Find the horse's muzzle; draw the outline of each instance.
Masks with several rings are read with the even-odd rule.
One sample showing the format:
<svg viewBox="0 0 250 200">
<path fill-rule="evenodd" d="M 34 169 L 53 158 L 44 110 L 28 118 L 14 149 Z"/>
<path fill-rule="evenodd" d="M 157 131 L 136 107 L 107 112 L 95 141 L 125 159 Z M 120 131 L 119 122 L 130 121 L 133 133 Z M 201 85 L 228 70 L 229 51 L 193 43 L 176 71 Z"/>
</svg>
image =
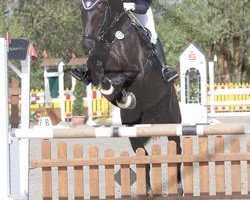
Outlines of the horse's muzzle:
<svg viewBox="0 0 250 200">
<path fill-rule="evenodd" d="M 93 39 L 85 37 L 84 39 L 83 37 L 82 43 L 82 47 L 85 53 L 85 54 L 89 54 L 89 52 L 93 49 L 95 45 L 95 41 Z"/>
</svg>

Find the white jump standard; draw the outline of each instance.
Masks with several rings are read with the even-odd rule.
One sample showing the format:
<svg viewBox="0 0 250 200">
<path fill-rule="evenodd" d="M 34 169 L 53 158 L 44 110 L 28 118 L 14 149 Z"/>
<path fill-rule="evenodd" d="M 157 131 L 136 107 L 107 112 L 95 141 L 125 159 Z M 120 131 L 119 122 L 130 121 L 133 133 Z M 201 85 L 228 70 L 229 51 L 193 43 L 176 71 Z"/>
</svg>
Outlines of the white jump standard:
<svg viewBox="0 0 250 200">
<path fill-rule="evenodd" d="M 0 156 L 2 160 L 0 167 L 0 175 L 1 179 L 0 184 L 0 196 L 1 200 L 6 200 L 13 199 L 24 200 L 28 199 L 28 186 L 29 156 L 29 140 L 27 139 L 18 140 L 17 138 L 12 138 L 9 132 L 8 99 L 8 64 L 12 70 L 21 80 L 21 128 L 24 129 L 29 129 L 30 113 L 29 107 L 30 103 L 30 55 L 28 50 L 29 42 L 21 39 L 12 39 L 13 51 L 9 48 L 8 43 L 4 38 L 0 38 L 0 78 L 1 82 L 0 87 L 1 92 L 0 99 L 0 108 L 1 112 L 0 119 Z M 21 70 L 9 61 L 7 60 L 9 56 L 16 61 L 20 61 Z M 19 47 L 14 46 L 20 44 L 22 45 Z"/>
</svg>

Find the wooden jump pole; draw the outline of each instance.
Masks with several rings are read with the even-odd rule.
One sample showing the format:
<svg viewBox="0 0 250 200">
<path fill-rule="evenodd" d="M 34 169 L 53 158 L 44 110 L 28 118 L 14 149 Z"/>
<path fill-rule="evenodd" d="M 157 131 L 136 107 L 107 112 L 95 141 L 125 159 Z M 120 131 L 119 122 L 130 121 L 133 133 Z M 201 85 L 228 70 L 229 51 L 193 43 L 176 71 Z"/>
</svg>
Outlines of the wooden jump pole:
<svg viewBox="0 0 250 200">
<path fill-rule="evenodd" d="M 145 137 L 168 136 L 177 136 L 200 135 L 231 135 L 250 134 L 250 125 L 242 123 L 219 123 L 221 124 L 207 125 L 193 125 L 171 124 L 145 124 L 128 127 L 129 126 L 113 126 L 105 127 L 83 126 L 64 128 L 39 127 L 35 127 L 32 129 L 19 129 L 14 132 L 14 136 L 18 138 L 82 138 L 87 138 L 110 137 Z"/>
</svg>

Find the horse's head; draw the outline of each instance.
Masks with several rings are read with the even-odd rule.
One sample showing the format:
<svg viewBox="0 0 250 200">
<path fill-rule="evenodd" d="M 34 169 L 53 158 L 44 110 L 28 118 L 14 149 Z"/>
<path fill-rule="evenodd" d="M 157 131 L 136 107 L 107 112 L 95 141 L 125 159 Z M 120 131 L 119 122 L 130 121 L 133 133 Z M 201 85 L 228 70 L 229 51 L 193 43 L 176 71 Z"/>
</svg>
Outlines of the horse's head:
<svg viewBox="0 0 250 200">
<path fill-rule="evenodd" d="M 108 26 L 111 24 L 112 20 L 112 10 L 116 9 L 121 5 L 121 1 L 119 0 L 81 0 L 82 4 L 81 11 L 81 18 L 83 30 L 82 46 L 86 53 L 91 51 L 94 47 L 96 42 L 102 37 L 103 37 Z"/>
<path fill-rule="evenodd" d="M 93 1 L 95 0 L 82 0 L 81 18 L 83 29 L 83 31 L 82 46 L 86 53 L 92 50 L 95 44 L 95 43 L 98 39 L 100 30 L 101 30 L 101 25 L 102 23 L 105 10 L 104 2 L 99 0 Z"/>
</svg>

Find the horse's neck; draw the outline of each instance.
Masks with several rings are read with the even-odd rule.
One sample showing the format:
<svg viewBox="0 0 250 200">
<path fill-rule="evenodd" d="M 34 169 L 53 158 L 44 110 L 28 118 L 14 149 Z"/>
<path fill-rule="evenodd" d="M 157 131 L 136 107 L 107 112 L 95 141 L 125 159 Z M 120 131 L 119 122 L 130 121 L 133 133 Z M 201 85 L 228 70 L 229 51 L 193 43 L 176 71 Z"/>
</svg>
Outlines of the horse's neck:
<svg viewBox="0 0 250 200">
<path fill-rule="evenodd" d="M 117 30 L 123 31 L 125 33 L 130 32 L 130 34 L 133 34 L 133 29 L 135 29 L 134 24 L 133 26 L 132 22 L 129 17 L 125 14 L 120 18 L 120 19 L 118 23 L 117 24 Z"/>
<path fill-rule="evenodd" d="M 131 25 L 131 21 L 130 23 L 129 20 L 125 15 L 123 16 L 117 21 L 115 20 L 111 22 L 109 29 L 106 35 L 106 41 L 109 41 L 107 42 L 112 43 L 115 39 L 115 35 L 117 31 L 119 31 L 125 34 L 126 33 L 127 33 Z M 114 14 L 112 18 L 113 18 L 113 19 L 119 15 L 115 14 Z"/>
<path fill-rule="evenodd" d="M 144 49 L 146 53 L 146 55 L 151 52 L 152 48 L 152 44 L 151 43 L 149 34 L 146 29 L 138 24 L 134 23 L 130 18 L 130 17 L 126 15 L 123 20 L 124 20 L 121 27 L 122 27 L 121 30 L 123 30 L 125 34 L 133 34 L 134 37 L 138 37 L 138 38 L 140 41 L 141 48 L 139 49 Z"/>
</svg>

